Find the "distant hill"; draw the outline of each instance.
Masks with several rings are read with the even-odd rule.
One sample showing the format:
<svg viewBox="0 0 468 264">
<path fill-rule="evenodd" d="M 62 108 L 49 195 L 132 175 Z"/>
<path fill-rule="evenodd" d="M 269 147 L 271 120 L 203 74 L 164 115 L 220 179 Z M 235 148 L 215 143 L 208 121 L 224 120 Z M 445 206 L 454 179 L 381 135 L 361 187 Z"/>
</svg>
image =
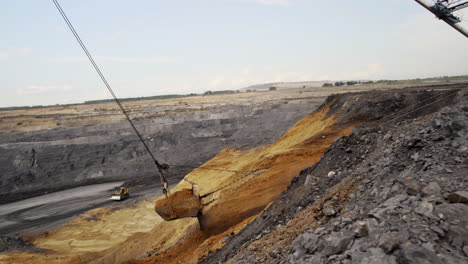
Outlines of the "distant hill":
<svg viewBox="0 0 468 264">
<path fill-rule="evenodd" d="M 306 81 L 304 82 L 277 82 L 271 83 L 257 84 L 253 85 L 240 89 L 241 91 L 252 90 L 269 90 L 271 86 L 272 87 L 276 87 L 278 89 L 288 89 L 307 88 L 322 87 L 323 84 L 327 82 L 335 82 L 333 81 Z"/>
<path fill-rule="evenodd" d="M 408 79 L 398 80 L 339 80 L 340 81 L 334 80 L 310 81 L 298 82 L 274 82 L 270 83 L 258 84 L 253 85 L 240 89 L 240 91 L 244 92 L 248 90 L 253 90 L 257 91 L 268 90 L 272 87 L 274 87 L 278 90 L 289 89 L 312 88 L 322 87 L 325 83 L 329 83 L 334 84 L 337 82 L 358 82 L 366 84 L 367 83 L 390 83 L 394 84 L 401 83 L 421 83 L 444 82 L 453 82 L 468 81 L 468 75 L 462 75 L 458 76 L 445 76 L 425 78 Z"/>
</svg>

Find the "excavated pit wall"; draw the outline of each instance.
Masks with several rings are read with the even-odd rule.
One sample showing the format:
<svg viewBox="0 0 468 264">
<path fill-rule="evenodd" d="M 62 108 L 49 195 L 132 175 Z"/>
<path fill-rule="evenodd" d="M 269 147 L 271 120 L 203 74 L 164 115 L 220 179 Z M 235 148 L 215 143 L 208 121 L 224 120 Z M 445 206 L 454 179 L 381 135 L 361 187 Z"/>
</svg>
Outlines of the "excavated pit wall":
<svg viewBox="0 0 468 264">
<path fill-rule="evenodd" d="M 466 217 L 468 206 L 457 203 L 451 205 L 443 198 L 456 191 L 466 191 L 466 141 L 467 91 L 468 86 L 462 86 L 460 90 L 407 92 L 401 91 L 374 93 L 357 93 L 329 97 L 322 107 L 330 108 L 330 114 L 338 114 L 338 124 L 360 120 L 369 122 L 357 126 L 350 136 L 338 139 L 324 155 L 319 163 L 302 171 L 291 183 L 287 190 L 258 217 L 237 235 L 226 238 L 227 244 L 220 250 L 211 254 L 204 263 L 222 263 L 229 260 L 236 263 L 427 263 L 432 259 L 434 263 L 465 263 L 468 256 Z M 436 205 L 449 212 L 455 206 L 464 207 L 455 218 L 446 220 L 432 213 Z M 401 196 L 413 203 L 396 204 L 397 209 L 379 206 L 389 199 Z M 367 225 L 376 221 L 379 228 L 368 226 L 364 235 L 353 233 L 362 221 Z M 298 216 L 305 218 L 299 226 L 289 225 Z M 406 233 L 411 235 L 401 241 L 394 234 Z M 349 194 L 349 200 L 339 200 L 339 193 Z M 407 217 L 411 217 L 411 224 L 405 223 Z M 375 212 L 384 212 L 382 208 L 389 209 L 380 215 Z M 437 189 L 433 197 L 432 189 Z"/>
<path fill-rule="evenodd" d="M 158 180 L 153 162 L 149 158 L 128 123 L 122 122 L 13 133 L 1 133 L 0 142 L 0 203 L 16 200 L 56 190 L 102 182 L 121 180 L 130 180 L 135 183 L 156 184 Z M 250 148 L 273 142 L 285 132 L 290 126 L 315 109 L 315 104 L 300 101 L 292 103 L 267 103 L 250 106 L 235 105 L 189 111 L 175 111 L 167 114 L 146 116 L 142 114 L 137 117 L 136 125 L 160 162 L 175 165 L 198 166 L 211 158 L 218 152 L 226 147 L 243 148 Z M 191 170 L 191 168 L 171 166 L 168 173 L 170 181 L 175 181 Z"/>
</svg>

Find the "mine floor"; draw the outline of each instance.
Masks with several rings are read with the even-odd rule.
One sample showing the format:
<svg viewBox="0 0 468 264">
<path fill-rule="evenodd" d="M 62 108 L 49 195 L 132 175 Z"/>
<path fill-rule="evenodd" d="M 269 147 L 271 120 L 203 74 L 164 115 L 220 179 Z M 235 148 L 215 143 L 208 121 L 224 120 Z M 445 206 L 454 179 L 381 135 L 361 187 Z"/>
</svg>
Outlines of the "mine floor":
<svg viewBox="0 0 468 264">
<path fill-rule="evenodd" d="M 35 233 L 48 231 L 58 227 L 84 212 L 97 208 L 119 208 L 133 206 L 135 203 L 161 195 L 161 186 L 157 183 L 146 186 L 133 186 L 131 189 L 131 195 L 129 199 L 118 202 L 109 200 L 110 195 L 115 187 L 120 186 L 124 182 L 113 182 L 107 183 L 90 185 L 51 193 L 15 202 L 0 205 L 0 235 L 15 235 L 27 233 Z"/>
</svg>

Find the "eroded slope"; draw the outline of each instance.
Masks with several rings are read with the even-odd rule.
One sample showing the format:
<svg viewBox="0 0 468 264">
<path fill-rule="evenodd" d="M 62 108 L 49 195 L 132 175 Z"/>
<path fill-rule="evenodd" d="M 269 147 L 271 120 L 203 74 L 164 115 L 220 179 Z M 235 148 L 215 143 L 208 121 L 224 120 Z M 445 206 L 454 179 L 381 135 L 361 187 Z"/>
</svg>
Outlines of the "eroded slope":
<svg viewBox="0 0 468 264">
<path fill-rule="evenodd" d="M 380 122 L 358 125 L 350 135 L 335 142 L 319 163 L 301 173 L 281 196 L 262 214 L 241 232 L 229 240 L 223 249 L 210 256 L 205 263 L 417 263 L 464 263 L 468 262 L 466 221 L 468 214 L 467 196 L 468 128 L 468 93 L 455 90 L 442 93 L 435 96 L 414 98 L 413 106 Z"/>
</svg>

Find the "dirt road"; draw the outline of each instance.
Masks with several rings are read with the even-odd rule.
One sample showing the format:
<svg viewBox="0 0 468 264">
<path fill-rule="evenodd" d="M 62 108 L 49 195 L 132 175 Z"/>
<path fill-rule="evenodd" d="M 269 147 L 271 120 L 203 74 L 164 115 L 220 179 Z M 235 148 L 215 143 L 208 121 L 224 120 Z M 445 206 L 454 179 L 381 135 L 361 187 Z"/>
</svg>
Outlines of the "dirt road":
<svg viewBox="0 0 468 264">
<path fill-rule="evenodd" d="M 131 196 L 128 200 L 119 203 L 109 200 L 109 195 L 112 189 L 122 184 L 124 182 L 112 182 L 110 183 L 98 184 L 80 187 L 39 196 L 8 204 L 0 205 L 0 235 L 15 235 L 21 233 L 33 233 L 47 231 L 67 222 L 72 218 L 82 213 L 95 208 L 102 207 L 122 207 L 160 194 L 160 185 L 143 186 L 131 187 Z"/>
</svg>

